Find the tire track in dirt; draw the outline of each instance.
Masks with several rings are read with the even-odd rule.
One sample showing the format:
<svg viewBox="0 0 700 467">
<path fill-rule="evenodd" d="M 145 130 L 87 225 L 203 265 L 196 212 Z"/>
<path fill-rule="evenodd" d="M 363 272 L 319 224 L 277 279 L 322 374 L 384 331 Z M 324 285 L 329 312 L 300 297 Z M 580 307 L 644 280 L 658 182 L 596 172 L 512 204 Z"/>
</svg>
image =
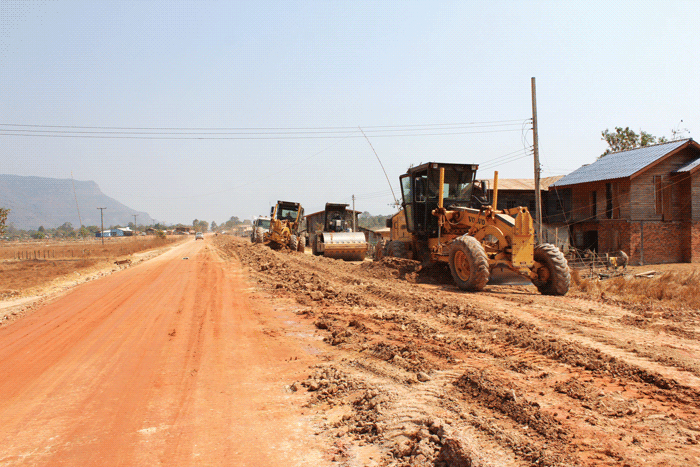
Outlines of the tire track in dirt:
<svg viewBox="0 0 700 467">
<path fill-rule="evenodd" d="M 622 465 L 677 464 L 700 459 L 699 388 L 697 376 L 675 364 L 672 351 L 664 362 L 663 343 L 650 349 L 651 358 L 624 346 L 625 341 L 654 338 L 634 326 L 628 334 L 617 318 L 627 312 L 606 303 L 604 312 L 599 312 L 600 302 L 581 299 L 543 297 L 534 293 L 534 287 L 512 286 L 514 292 L 507 296 L 508 286 L 488 287 L 485 294 L 465 294 L 432 277 L 422 278 L 414 265 L 404 261 L 355 264 L 304 255 L 273 252 L 261 246 L 232 241 L 219 245 L 247 265 L 260 286 L 273 293 L 295 297 L 340 357 L 332 365 L 378 393 L 397 395 L 396 400 L 412 400 L 402 408 L 391 401 L 384 401 L 371 417 L 382 429 L 371 438 L 350 429 L 343 439 L 368 441 L 384 449 L 380 465 L 440 465 L 455 448 L 445 436 L 416 452 L 416 438 L 396 440 L 405 425 L 412 432 L 433 427 L 417 419 L 446 418 L 451 426 L 460 426 L 468 435 L 469 452 L 505 452 L 515 465 Z M 324 394 L 316 407 L 322 411 L 325 404 L 356 406 L 359 396 Z M 694 344 L 682 350 L 696 356 Z"/>
</svg>

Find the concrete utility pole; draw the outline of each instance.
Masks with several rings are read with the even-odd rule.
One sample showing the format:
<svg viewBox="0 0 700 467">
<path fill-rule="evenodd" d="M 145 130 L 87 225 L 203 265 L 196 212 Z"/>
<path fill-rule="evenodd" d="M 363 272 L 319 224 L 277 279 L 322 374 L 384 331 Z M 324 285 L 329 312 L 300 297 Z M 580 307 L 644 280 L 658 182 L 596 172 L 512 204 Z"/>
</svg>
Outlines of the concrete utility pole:
<svg viewBox="0 0 700 467">
<path fill-rule="evenodd" d="M 102 243 L 103 246 L 104 244 L 104 233 L 103 214 L 103 210 L 108 209 L 105 207 L 97 207 L 101 212 L 101 228 L 100 235 Z"/>
<path fill-rule="evenodd" d="M 134 232 L 136 229 L 136 217 L 138 217 L 138 214 L 134 214 L 132 215 L 134 218 Z"/>
<path fill-rule="evenodd" d="M 539 161 L 538 138 L 537 112 L 536 101 L 536 90 L 535 77 L 531 77 L 532 106 L 533 122 L 533 142 L 534 164 L 534 174 L 536 215 L 537 237 L 538 243 L 542 243 L 542 224 L 540 182 L 540 172 L 541 170 Z"/>
</svg>

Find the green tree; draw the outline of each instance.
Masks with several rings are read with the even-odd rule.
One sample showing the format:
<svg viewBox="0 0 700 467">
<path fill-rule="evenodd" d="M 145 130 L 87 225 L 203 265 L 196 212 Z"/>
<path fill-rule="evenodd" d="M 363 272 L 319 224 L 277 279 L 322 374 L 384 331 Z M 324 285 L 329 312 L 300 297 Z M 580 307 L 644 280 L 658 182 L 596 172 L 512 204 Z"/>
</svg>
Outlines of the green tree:
<svg viewBox="0 0 700 467">
<path fill-rule="evenodd" d="M 654 136 L 640 129 L 640 134 L 636 133 L 628 127 L 615 127 L 615 132 L 611 132 L 607 129 L 601 132 L 602 140 L 606 141 L 609 147 L 600 157 L 604 157 L 608 154 L 647 146 L 655 144 L 668 142 L 667 138 Z"/>
<path fill-rule="evenodd" d="M 67 231 L 73 230 L 73 227 L 71 223 L 69 222 L 65 222 L 65 223 L 61 225 L 58 229 L 68 232 Z"/>
<path fill-rule="evenodd" d="M 8 208 L 0 208 L 0 235 L 4 235 L 5 234 L 6 226 L 6 222 L 10 209 Z"/>
<path fill-rule="evenodd" d="M 218 228 L 216 227 L 218 227 L 216 222 L 214 221 L 212 221 L 211 224 L 211 230 L 214 231 Z"/>
<path fill-rule="evenodd" d="M 209 223 L 203 220 L 197 222 L 194 226 L 196 231 L 199 231 L 204 232 L 208 231 L 209 225 Z"/>
<path fill-rule="evenodd" d="M 386 220 L 389 216 L 378 215 L 376 216 L 371 215 L 369 212 L 366 211 L 358 215 L 358 223 L 360 227 L 371 229 L 382 228 L 386 227 Z"/>
</svg>

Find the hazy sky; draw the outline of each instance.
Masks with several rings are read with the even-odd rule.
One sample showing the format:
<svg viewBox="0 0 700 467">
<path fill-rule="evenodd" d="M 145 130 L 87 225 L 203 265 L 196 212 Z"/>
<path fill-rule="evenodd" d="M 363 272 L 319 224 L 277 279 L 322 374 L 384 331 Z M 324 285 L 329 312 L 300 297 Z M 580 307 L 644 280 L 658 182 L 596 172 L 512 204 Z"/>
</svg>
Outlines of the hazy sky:
<svg viewBox="0 0 700 467">
<path fill-rule="evenodd" d="M 599 132 L 619 125 L 671 138 L 671 129 L 690 130 L 682 135 L 698 138 L 700 127 L 700 3 L 696 1 L 491 1 L 487 2 L 363 1 L 0 1 L 0 173 L 94 180 L 108 196 L 166 223 L 189 222 L 196 218 L 222 223 L 234 215 L 243 218 L 266 213 L 277 199 L 301 202 L 308 213 L 323 209 L 325 201 L 350 203 L 354 193 L 357 209 L 377 214 L 391 214 L 392 193 L 376 157 L 358 127 L 362 127 L 383 164 L 398 197 L 398 176 L 410 165 L 431 161 L 480 163 L 481 177 L 532 178 L 531 77 L 536 77 L 542 175 L 565 174 L 593 160 L 606 149 Z"/>
</svg>

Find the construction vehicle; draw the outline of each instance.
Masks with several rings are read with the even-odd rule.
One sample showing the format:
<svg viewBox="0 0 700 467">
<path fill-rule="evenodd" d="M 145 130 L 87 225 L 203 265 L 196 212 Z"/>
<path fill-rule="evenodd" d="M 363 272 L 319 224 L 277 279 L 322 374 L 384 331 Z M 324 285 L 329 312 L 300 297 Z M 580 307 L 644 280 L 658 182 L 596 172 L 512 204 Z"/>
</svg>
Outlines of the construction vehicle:
<svg viewBox="0 0 700 467">
<path fill-rule="evenodd" d="M 264 240 L 264 232 L 269 231 L 271 219 L 269 217 L 259 216 L 253 222 L 253 228 L 251 234 L 251 243 L 262 243 Z"/>
<path fill-rule="evenodd" d="M 283 201 L 279 201 L 271 209 L 269 230 L 263 234 L 263 242 L 267 245 L 274 249 L 278 249 L 288 247 L 294 251 L 304 251 L 304 241 L 299 241 L 298 234 L 300 225 L 303 218 L 303 207 L 298 203 Z"/>
<path fill-rule="evenodd" d="M 487 197 L 487 182 L 475 180 L 478 165 L 429 162 L 409 169 L 400 179 L 403 200 L 402 210 L 389 221 L 392 239 L 384 248 L 383 255 L 410 258 L 421 261 L 426 265 L 439 262 L 448 264 L 454 281 L 459 288 L 468 291 L 479 291 L 485 287 L 492 272 L 498 269 L 510 270 L 530 280 L 543 295 L 566 295 L 571 281 L 567 260 L 555 245 L 535 243 L 532 217 L 525 206 L 497 211 L 497 171 L 494 178 L 492 202 Z M 405 233 L 400 229 L 405 221 Z"/>
<path fill-rule="evenodd" d="M 310 235 L 309 239 L 314 255 L 351 261 L 362 261 L 367 253 L 368 245 L 364 233 L 360 232 L 354 232 L 353 229 L 356 224 L 356 212 L 347 209 L 349 204 L 326 203 L 324 213 L 323 224 L 318 223 L 314 225 L 309 225 L 307 229 Z"/>
</svg>

